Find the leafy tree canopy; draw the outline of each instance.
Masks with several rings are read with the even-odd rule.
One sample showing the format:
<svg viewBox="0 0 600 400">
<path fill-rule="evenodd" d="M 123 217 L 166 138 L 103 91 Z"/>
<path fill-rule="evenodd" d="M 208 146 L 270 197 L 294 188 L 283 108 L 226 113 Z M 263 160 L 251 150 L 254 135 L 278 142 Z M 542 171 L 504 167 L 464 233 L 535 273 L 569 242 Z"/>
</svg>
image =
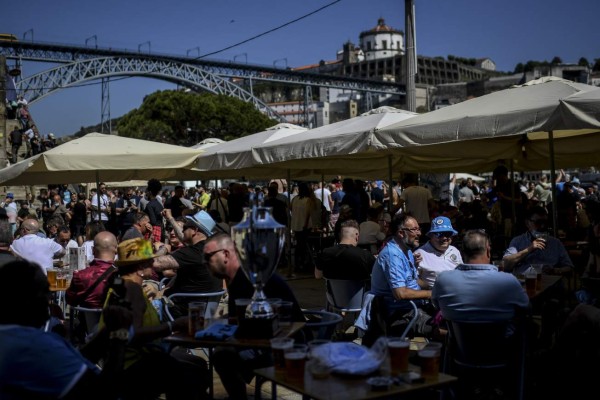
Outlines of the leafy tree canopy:
<svg viewBox="0 0 600 400">
<path fill-rule="evenodd" d="M 129 112 L 120 119 L 117 126 L 119 135 L 153 141 L 188 146 L 210 137 L 229 140 L 259 132 L 277 123 L 270 119 L 259 111 L 251 104 L 230 96 L 205 93 L 200 94 L 180 91 L 159 91 L 145 97 L 141 106 Z"/>
</svg>

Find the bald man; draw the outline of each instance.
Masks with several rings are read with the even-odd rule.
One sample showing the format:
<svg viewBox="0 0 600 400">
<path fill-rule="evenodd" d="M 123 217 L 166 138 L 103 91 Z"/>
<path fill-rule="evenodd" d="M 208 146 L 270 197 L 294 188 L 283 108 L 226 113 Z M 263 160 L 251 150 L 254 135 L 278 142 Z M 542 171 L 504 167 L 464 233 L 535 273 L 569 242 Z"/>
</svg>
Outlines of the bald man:
<svg viewBox="0 0 600 400">
<path fill-rule="evenodd" d="M 46 275 L 48 269 L 53 267 L 53 259 L 61 257 L 65 254 L 65 249 L 58 243 L 51 239 L 39 237 L 37 234 L 40 228 L 38 220 L 33 219 L 27 219 L 22 222 L 20 229 L 21 237 L 13 241 L 10 247 L 11 252 L 17 257 L 33 262 L 41 266 Z"/>
<path fill-rule="evenodd" d="M 69 305 L 77 305 L 89 308 L 102 308 L 106 297 L 107 287 L 109 277 L 117 270 L 113 265 L 117 251 L 118 244 L 115 235 L 108 231 L 98 232 L 94 239 L 93 249 L 94 259 L 90 262 L 89 267 L 78 271 L 74 271 L 72 280 L 70 285 L 66 292 L 66 300 Z M 91 289 L 89 288 L 93 285 L 96 285 Z"/>
</svg>

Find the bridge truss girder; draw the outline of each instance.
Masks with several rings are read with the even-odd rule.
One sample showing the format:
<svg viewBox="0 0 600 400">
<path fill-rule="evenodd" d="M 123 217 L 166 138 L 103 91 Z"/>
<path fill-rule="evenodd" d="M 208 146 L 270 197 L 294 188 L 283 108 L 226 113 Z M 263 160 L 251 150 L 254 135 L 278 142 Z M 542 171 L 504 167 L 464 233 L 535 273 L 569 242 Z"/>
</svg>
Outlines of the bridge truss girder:
<svg viewBox="0 0 600 400">
<path fill-rule="evenodd" d="M 239 98 L 244 101 L 254 104 L 257 109 L 272 119 L 285 123 L 285 118 L 276 113 L 271 107 L 242 88 L 229 80 L 209 72 L 195 65 L 185 64 L 171 60 L 161 60 L 138 57 L 107 57 L 84 60 L 79 60 L 50 69 L 23 79 L 17 83 L 17 92 L 26 96 L 31 104 L 58 90 L 88 81 L 118 76 L 138 76 L 151 77 L 176 83 L 195 91 L 207 91 L 214 94 L 221 94 Z"/>
<path fill-rule="evenodd" d="M 209 73 L 225 77 L 250 79 L 254 81 L 264 81 L 291 84 L 316 86 L 337 89 L 397 95 L 404 95 L 404 85 L 394 82 L 387 82 L 376 80 L 311 72 L 298 71 L 261 65 L 246 64 L 201 58 L 185 57 L 177 55 L 152 53 L 146 55 L 127 50 L 107 48 L 96 48 L 48 43 L 40 43 L 0 41 L 0 55 L 13 59 L 62 63 L 71 63 L 75 61 L 114 57 L 138 58 L 142 60 L 149 59 L 165 61 L 172 61 L 184 64 L 193 65 Z"/>
</svg>

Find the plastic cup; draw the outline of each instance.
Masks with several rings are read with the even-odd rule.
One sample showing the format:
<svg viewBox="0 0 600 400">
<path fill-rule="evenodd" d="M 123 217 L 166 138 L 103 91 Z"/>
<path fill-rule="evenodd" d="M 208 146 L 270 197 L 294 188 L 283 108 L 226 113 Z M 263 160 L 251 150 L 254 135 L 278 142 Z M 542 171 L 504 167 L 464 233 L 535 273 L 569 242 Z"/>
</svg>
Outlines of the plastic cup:
<svg viewBox="0 0 600 400">
<path fill-rule="evenodd" d="M 390 357 L 390 366 L 392 375 L 397 375 L 403 372 L 408 371 L 408 356 L 410 352 L 410 340 L 407 338 L 395 337 L 391 337 L 387 339 L 388 353 Z"/>
<path fill-rule="evenodd" d="M 298 344 L 294 345 L 284 353 L 285 363 L 285 368 L 287 372 L 287 379 L 294 381 L 301 381 L 304 379 L 304 375 L 306 363 L 307 351 L 307 345 Z"/>
<path fill-rule="evenodd" d="M 440 364 L 441 348 L 442 348 L 441 344 L 434 344 L 430 343 L 418 352 L 421 368 L 421 375 L 426 378 L 437 378 L 439 374 Z"/>
<path fill-rule="evenodd" d="M 542 274 L 544 265 L 542 264 L 532 264 L 531 267 L 535 270 L 536 276 L 536 290 L 541 290 L 542 278 Z"/>
<path fill-rule="evenodd" d="M 275 370 L 280 372 L 285 370 L 285 359 L 284 355 L 286 351 L 290 350 L 294 345 L 294 338 L 274 338 L 270 340 Z"/>
<path fill-rule="evenodd" d="M 68 274 L 64 271 L 60 270 L 56 272 L 56 288 L 61 289 L 66 289 L 67 287 L 67 280 Z"/>
<path fill-rule="evenodd" d="M 388 352 L 390 359 L 390 366 L 392 375 L 397 375 L 403 372 L 408 371 L 410 344 L 410 340 L 407 338 L 395 337 L 391 337 L 387 339 Z"/>
<path fill-rule="evenodd" d="M 279 306 L 279 325 L 283 326 L 287 326 L 291 325 L 292 321 L 292 316 L 293 302 L 289 301 L 281 301 L 280 305 Z"/>
<path fill-rule="evenodd" d="M 51 269 L 47 269 L 47 277 L 50 287 L 57 287 L 57 269 L 53 268 L 49 268 Z"/>
<path fill-rule="evenodd" d="M 206 302 L 192 302 L 188 304 L 188 334 L 193 337 L 197 331 L 204 329 L 205 321 L 205 316 L 207 304 Z"/>
</svg>

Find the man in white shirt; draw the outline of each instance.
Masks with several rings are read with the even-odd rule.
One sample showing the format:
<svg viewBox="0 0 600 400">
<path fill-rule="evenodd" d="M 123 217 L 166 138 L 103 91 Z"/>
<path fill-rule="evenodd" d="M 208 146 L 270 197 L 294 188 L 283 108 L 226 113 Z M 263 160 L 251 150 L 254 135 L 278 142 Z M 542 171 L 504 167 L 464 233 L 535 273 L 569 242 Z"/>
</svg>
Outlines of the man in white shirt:
<svg viewBox="0 0 600 400">
<path fill-rule="evenodd" d="M 91 198 L 92 216 L 92 221 L 98 221 L 98 210 L 100 210 L 100 215 L 101 221 L 108 221 L 109 217 L 110 209 L 110 201 L 107 195 L 107 191 L 105 183 L 100 183 L 99 187 L 100 195 L 100 207 L 98 207 L 98 194 L 96 194 Z"/>
<path fill-rule="evenodd" d="M 333 201 L 331 197 L 331 192 L 327 188 L 323 186 L 323 182 L 319 182 L 316 186 L 316 188 L 314 191 L 315 196 L 321 201 L 326 210 L 326 219 L 327 223 L 326 227 L 328 227 L 331 213 L 333 205 Z"/>
<path fill-rule="evenodd" d="M 436 278 L 441 272 L 455 269 L 458 265 L 463 263 L 460 251 L 455 247 L 451 245 L 452 239 L 458 232 L 452 227 L 451 222 L 447 217 L 440 216 L 435 218 L 431 221 L 431 227 L 427 235 L 430 240 L 424 245 L 415 251 L 415 255 L 420 255 L 422 259 L 418 262 L 419 278 L 427 284 L 429 289 L 433 288 Z"/>
<path fill-rule="evenodd" d="M 22 235 L 19 239 L 14 240 L 10 248 L 11 252 L 16 256 L 38 264 L 41 266 L 45 274 L 47 274 L 47 269 L 53 268 L 53 259 L 61 257 L 65 254 L 65 250 L 60 244 L 53 240 L 37 236 L 39 229 L 39 222 L 33 219 L 25 219 L 21 225 Z"/>
<path fill-rule="evenodd" d="M 56 236 L 55 241 L 62 246 L 65 251 L 65 253 L 62 259 L 63 261 L 63 265 L 69 265 L 69 248 L 77 248 L 79 247 L 77 242 L 71 238 L 71 232 L 69 226 L 60 226 Z"/>
</svg>

